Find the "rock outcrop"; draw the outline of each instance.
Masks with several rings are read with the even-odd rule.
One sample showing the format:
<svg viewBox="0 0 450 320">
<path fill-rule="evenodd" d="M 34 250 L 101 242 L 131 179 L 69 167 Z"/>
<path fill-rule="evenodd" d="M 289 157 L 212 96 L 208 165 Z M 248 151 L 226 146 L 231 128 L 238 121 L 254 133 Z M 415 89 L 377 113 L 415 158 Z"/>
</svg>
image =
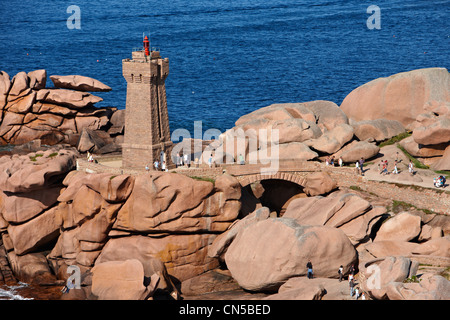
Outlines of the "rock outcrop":
<svg viewBox="0 0 450 320">
<path fill-rule="evenodd" d="M 42 144 L 53 145 L 64 143 L 76 146 L 84 129 L 106 132 L 113 127 L 117 128 L 117 123 L 113 124 L 109 119 L 118 118 L 113 116 L 117 109 L 108 107 L 100 108 L 93 106 L 104 99 L 86 91 L 108 91 L 112 89 L 94 78 L 79 76 L 50 76 L 56 88 L 46 88 L 47 70 L 37 70 L 28 73 L 20 72 L 10 80 L 9 75 L 5 72 L 1 71 L 0 90 L 0 145 L 10 144 L 17 145 L 24 144 L 34 140 L 40 139 Z M 105 143 L 115 143 L 116 137 L 124 133 L 113 129 L 108 136 L 109 140 Z M 91 147 L 90 152 L 99 150 Z"/>
<path fill-rule="evenodd" d="M 427 69 L 421 69 L 400 73 L 384 78 L 379 78 L 369 82 L 355 89 L 346 96 L 340 106 L 341 110 L 351 119 L 358 121 L 383 119 L 399 121 L 404 126 L 408 128 L 412 125 L 418 115 L 426 112 L 425 105 L 432 103 L 446 103 L 450 102 L 450 76 L 446 68 L 429 68 Z"/>
<path fill-rule="evenodd" d="M 291 218 L 301 225 L 319 225 L 337 228 L 343 231 L 351 241 L 355 245 L 368 240 L 372 233 L 374 225 L 376 225 L 379 220 L 384 218 L 387 212 L 386 208 L 373 206 L 366 200 L 355 194 L 340 192 L 336 192 L 326 197 L 319 196 L 296 199 L 290 203 L 283 217 Z"/>
<path fill-rule="evenodd" d="M 299 225 L 294 219 L 284 218 L 279 218 L 263 220 L 249 226 L 241 231 L 233 241 L 225 254 L 225 260 L 228 268 L 241 287 L 247 290 L 256 291 L 272 291 L 276 290 L 291 277 L 305 275 L 307 271 L 306 265 L 309 259 L 313 264 L 316 277 L 336 277 L 339 266 L 343 264 L 346 271 L 356 261 L 357 257 L 356 251 L 349 240 L 342 231 L 332 227 Z"/>
</svg>

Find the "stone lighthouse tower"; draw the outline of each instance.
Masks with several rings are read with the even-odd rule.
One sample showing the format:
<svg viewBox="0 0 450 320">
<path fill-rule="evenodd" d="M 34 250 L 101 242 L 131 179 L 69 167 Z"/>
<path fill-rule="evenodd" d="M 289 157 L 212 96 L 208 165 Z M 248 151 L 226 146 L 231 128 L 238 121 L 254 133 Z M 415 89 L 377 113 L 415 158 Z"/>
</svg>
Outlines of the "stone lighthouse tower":
<svg viewBox="0 0 450 320">
<path fill-rule="evenodd" d="M 143 168 L 148 164 L 150 168 L 157 159 L 160 163 L 165 160 L 167 168 L 171 163 L 170 154 L 172 147 L 172 143 L 170 139 L 170 131 L 165 88 L 165 80 L 169 72 L 169 58 L 162 59 L 159 52 L 149 50 L 149 43 L 147 35 L 144 39 L 144 50 L 132 51 L 132 59 L 126 59 L 122 60 L 123 75 L 127 82 L 127 92 L 125 118 L 125 127 L 124 142 L 122 146 L 122 166 L 130 168 Z"/>
</svg>

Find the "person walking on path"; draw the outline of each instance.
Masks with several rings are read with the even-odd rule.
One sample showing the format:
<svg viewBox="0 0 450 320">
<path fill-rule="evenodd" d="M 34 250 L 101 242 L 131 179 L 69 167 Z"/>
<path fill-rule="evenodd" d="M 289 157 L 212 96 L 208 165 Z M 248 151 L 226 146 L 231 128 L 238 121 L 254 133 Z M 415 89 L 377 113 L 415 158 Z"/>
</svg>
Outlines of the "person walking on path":
<svg viewBox="0 0 450 320">
<path fill-rule="evenodd" d="M 352 298 L 354 294 L 354 290 L 355 284 L 353 278 L 352 278 L 349 283 L 350 289 L 350 295 Z"/>
<path fill-rule="evenodd" d="M 414 172 L 414 167 L 412 162 L 411 159 L 408 166 L 409 172 L 412 176 Z"/>
<path fill-rule="evenodd" d="M 311 261 L 308 261 L 307 266 L 306 264 L 307 270 L 307 275 L 308 279 L 312 279 L 313 277 L 313 267 Z"/>
<path fill-rule="evenodd" d="M 338 272 L 339 274 L 339 282 L 341 282 L 343 277 L 343 268 L 342 264 L 339 268 Z"/>
<path fill-rule="evenodd" d="M 398 170 L 397 165 L 397 161 L 395 161 L 394 167 L 393 174 L 398 174 L 399 173 Z"/>
<path fill-rule="evenodd" d="M 360 170 L 360 166 L 359 161 L 356 161 L 355 166 L 356 174 L 358 174 L 359 175 L 361 171 Z"/>
<path fill-rule="evenodd" d="M 360 171 L 360 173 L 363 177 L 364 173 L 363 166 L 365 161 L 363 157 L 361 157 L 361 159 L 359 161 Z"/>
</svg>

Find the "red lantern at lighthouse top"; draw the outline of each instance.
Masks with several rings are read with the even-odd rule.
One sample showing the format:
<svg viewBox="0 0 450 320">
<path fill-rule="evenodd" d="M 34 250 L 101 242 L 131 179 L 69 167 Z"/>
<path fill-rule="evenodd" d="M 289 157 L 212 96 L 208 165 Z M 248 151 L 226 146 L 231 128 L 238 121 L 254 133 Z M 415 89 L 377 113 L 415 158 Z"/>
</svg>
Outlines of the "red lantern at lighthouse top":
<svg viewBox="0 0 450 320">
<path fill-rule="evenodd" d="M 149 40 L 147 36 L 145 36 L 143 41 L 145 53 L 146 56 L 149 56 L 150 55 L 149 44 Z"/>
</svg>

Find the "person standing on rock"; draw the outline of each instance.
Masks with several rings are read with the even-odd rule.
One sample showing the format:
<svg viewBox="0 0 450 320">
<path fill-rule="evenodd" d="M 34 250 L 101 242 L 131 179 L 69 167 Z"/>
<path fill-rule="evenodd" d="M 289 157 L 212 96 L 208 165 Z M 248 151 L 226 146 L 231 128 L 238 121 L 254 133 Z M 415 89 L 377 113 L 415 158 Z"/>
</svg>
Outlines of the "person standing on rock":
<svg viewBox="0 0 450 320">
<path fill-rule="evenodd" d="M 343 165 L 343 161 L 342 157 L 339 157 L 338 161 L 339 167 L 342 167 Z"/>
<path fill-rule="evenodd" d="M 343 277 L 343 268 L 342 264 L 339 268 L 338 272 L 339 274 L 339 282 L 341 282 Z"/>
<path fill-rule="evenodd" d="M 306 264 L 307 270 L 307 275 L 308 279 L 312 279 L 313 277 L 313 267 L 311 261 L 308 261 L 307 266 Z"/>
</svg>

